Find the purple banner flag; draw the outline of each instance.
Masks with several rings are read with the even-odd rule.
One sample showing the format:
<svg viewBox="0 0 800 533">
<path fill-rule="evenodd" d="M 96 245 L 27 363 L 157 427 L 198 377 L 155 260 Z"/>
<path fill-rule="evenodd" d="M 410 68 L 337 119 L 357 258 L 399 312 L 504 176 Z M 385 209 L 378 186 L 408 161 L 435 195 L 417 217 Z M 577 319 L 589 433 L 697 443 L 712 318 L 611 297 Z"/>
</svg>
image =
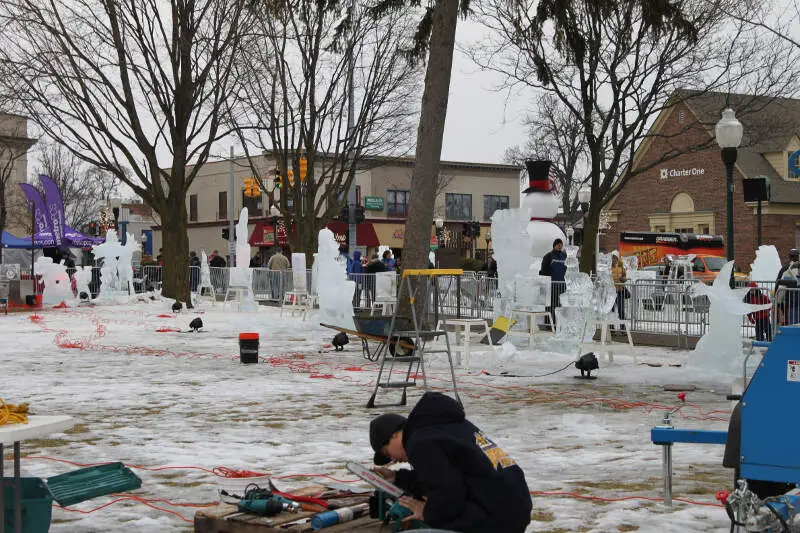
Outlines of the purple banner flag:
<svg viewBox="0 0 800 533">
<path fill-rule="evenodd" d="M 28 201 L 30 209 L 34 210 L 35 218 L 35 223 L 34 234 L 52 233 L 52 229 L 44 202 L 38 189 L 27 183 L 20 183 L 19 185 L 23 191 Z"/>
<path fill-rule="evenodd" d="M 51 223 L 52 231 L 57 247 L 63 245 L 65 231 L 66 231 L 64 206 L 62 198 L 57 185 L 51 178 L 45 175 L 39 175 L 39 179 L 44 193 L 48 217 Z"/>
</svg>

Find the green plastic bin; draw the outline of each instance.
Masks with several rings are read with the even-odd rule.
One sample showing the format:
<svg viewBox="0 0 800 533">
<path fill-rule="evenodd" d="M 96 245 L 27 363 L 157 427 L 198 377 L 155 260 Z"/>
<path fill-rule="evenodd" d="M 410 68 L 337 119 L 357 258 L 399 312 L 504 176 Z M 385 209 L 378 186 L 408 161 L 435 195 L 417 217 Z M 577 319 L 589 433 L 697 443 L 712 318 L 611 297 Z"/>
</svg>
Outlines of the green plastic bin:
<svg viewBox="0 0 800 533">
<path fill-rule="evenodd" d="M 140 478 L 120 462 L 89 467 L 47 478 L 47 485 L 53 497 L 60 505 L 65 507 L 101 496 L 113 493 L 123 492 L 140 488 L 142 483 Z"/>
<path fill-rule="evenodd" d="M 22 533 L 48 533 L 51 521 L 53 496 L 42 478 L 23 477 L 21 481 L 22 492 L 21 496 L 22 518 Z M 10 532 L 14 531 L 14 478 L 3 478 L 4 518 L 5 531 Z"/>
</svg>

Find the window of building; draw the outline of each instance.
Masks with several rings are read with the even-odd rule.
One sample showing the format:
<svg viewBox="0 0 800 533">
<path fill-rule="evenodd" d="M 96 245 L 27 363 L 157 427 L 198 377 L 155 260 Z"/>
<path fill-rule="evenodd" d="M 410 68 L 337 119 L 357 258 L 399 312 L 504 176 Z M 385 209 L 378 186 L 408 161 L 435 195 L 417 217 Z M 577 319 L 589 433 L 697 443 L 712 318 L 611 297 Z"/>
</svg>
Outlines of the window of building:
<svg viewBox="0 0 800 533">
<path fill-rule="evenodd" d="M 410 198 L 410 191 L 404 190 L 387 190 L 387 216 L 394 217 L 406 217 L 408 212 L 408 205 Z"/>
<path fill-rule="evenodd" d="M 499 209 L 509 209 L 509 196 L 489 195 L 484 195 L 484 220 L 489 221 L 494 212 Z"/>
<path fill-rule="evenodd" d="M 673 231 L 676 233 L 692 233 L 694 232 L 693 228 L 675 228 Z"/>
<path fill-rule="evenodd" d="M 660 233 L 665 233 L 666 231 L 666 227 L 664 226 L 655 226 L 654 229 L 655 232 Z"/>
<path fill-rule="evenodd" d="M 445 198 L 446 218 L 450 220 L 472 220 L 472 195 L 470 194 L 446 193 Z"/>
<path fill-rule="evenodd" d="M 192 194 L 189 198 L 189 221 L 194 222 L 198 221 L 198 203 L 197 194 Z"/>
<path fill-rule="evenodd" d="M 248 217 L 259 217 L 263 216 L 263 204 L 262 195 L 260 194 L 254 197 L 248 197 L 243 189 L 242 194 L 242 206 L 248 208 Z"/>
<path fill-rule="evenodd" d="M 699 225 L 698 226 L 698 233 L 701 234 L 706 234 L 704 235 L 710 234 L 710 228 L 708 224 L 701 224 Z"/>
<path fill-rule="evenodd" d="M 220 191 L 218 194 L 218 219 L 227 219 L 228 215 L 228 206 L 227 191 Z"/>
</svg>

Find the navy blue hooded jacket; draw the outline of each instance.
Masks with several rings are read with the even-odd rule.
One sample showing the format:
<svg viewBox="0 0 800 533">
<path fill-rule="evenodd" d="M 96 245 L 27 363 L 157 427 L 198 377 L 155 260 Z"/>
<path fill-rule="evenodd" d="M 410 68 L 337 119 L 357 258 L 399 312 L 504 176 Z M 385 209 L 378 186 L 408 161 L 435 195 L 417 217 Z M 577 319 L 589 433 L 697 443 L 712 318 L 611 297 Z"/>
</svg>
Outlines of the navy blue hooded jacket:
<svg viewBox="0 0 800 533">
<path fill-rule="evenodd" d="M 523 472 L 513 459 L 466 419 L 462 407 L 453 399 L 440 393 L 431 392 L 424 394 L 410 414 L 403 431 L 403 444 L 413 471 L 403 470 L 397 472 L 396 484 L 419 497 L 427 497 L 423 519 L 428 526 L 463 533 L 523 533 L 530 520 L 532 502 Z"/>
</svg>

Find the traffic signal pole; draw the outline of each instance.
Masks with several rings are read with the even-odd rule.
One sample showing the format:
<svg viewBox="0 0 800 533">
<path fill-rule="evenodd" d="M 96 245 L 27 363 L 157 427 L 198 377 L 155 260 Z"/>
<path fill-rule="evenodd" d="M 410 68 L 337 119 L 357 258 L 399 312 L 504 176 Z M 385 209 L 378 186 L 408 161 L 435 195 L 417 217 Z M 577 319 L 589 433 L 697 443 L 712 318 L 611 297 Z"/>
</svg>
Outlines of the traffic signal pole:
<svg viewBox="0 0 800 533">
<path fill-rule="evenodd" d="M 230 153 L 229 180 L 228 203 L 229 233 L 228 251 L 229 257 L 229 266 L 235 266 L 235 241 L 234 237 L 235 233 L 235 224 L 234 220 L 235 202 L 234 191 L 235 187 L 234 170 L 234 147 L 230 146 Z"/>
</svg>

